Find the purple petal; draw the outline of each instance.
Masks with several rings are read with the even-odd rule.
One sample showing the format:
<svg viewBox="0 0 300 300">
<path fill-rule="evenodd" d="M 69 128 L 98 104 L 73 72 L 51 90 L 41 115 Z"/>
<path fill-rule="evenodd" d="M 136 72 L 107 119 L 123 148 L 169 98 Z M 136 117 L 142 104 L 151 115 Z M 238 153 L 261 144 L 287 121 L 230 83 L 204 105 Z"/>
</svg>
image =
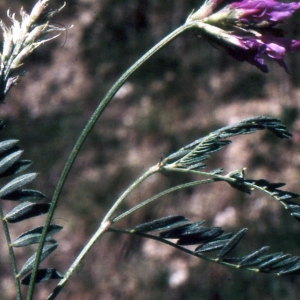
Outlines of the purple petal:
<svg viewBox="0 0 300 300">
<path fill-rule="evenodd" d="M 241 38 L 241 42 L 245 45 L 247 45 L 248 49 L 244 49 L 232 47 L 225 47 L 225 51 L 231 56 L 237 60 L 240 61 L 246 61 L 253 65 L 254 65 L 259 68 L 262 72 L 267 73 L 268 73 L 268 68 L 264 61 L 262 57 L 266 50 L 266 45 L 257 43 L 257 41 L 256 40 L 248 39 Z"/>
<path fill-rule="evenodd" d="M 238 47 L 226 47 L 224 43 L 223 46 L 229 55 L 240 61 L 246 61 L 256 66 L 264 72 L 268 72 L 268 69 L 262 57 L 264 54 L 276 61 L 276 62 L 288 72 L 286 65 L 283 60 L 286 52 L 292 52 L 300 49 L 300 41 L 292 40 L 286 38 L 269 36 L 263 36 L 259 38 L 254 36 L 250 36 L 248 37 L 237 37 L 243 45 L 247 47 L 247 49 Z"/>
<path fill-rule="evenodd" d="M 246 23 L 251 23 L 251 24 L 260 22 L 265 21 L 272 23 L 281 22 L 286 19 L 292 16 L 295 11 L 300 8 L 300 3 L 295 2 L 287 3 L 283 3 L 272 0 L 255 0 L 251 1 L 247 0 L 243 0 L 239 2 L 234 2 L 228 5 L 229 8 L 234 10 L 234 14 L 242 21 Z"/>
</svg>

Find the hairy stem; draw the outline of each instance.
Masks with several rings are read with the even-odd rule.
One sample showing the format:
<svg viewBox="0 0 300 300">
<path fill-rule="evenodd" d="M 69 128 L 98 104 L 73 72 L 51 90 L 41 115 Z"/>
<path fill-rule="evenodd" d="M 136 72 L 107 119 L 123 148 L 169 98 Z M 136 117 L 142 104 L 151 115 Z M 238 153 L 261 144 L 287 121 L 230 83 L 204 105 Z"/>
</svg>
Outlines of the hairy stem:
<svg viewBox="0 0 300 300">
<path fill-rule="evenodd" d="M 49 296 L 46 300 L 51 300 L 55 298 L 62 289 L 81 263 L 87 254 L 95 244 L 98 240 L 107 230 L 112 223 L 111 218 L 120 205 L 130 193 L 142 183 L 146 179 L 150 176 L 155 173 L 159 171 L 159 165 L 152 167 L 127 188 L 126 190 L 119 198 L 108 212 L 101 223 L 100 227 L 98 229 L 94 234 L 87 244 L 82 250 L 75 260 L 69 268 L 64 277 L 58 284 L 51 294 Z"/>
</svg>

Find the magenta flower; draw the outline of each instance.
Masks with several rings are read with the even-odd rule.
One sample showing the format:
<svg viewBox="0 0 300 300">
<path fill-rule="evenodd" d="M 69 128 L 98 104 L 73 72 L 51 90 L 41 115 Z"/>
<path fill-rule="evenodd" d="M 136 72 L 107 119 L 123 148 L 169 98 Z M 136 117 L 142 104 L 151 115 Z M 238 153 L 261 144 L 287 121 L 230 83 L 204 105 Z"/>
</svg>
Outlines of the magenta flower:
<svg viewBox="0 0 300 300">
<path fill-rule="evenodd" d="M 282 37 L 277 37 L 264 35 L 259 38 L 251 36 L 247 37 L 237 37 L 240 42 L 240 46 L 234 47 L 229 47 L 226 44 L 225 48 L 226 52 L 234 58 L 240 61 L 246 61 L 256 66 L 262 71 L 266 73 L 268 72 L 268 68 L 264 61 L 262 57 L 264 54 L 276 61 L 276 62 L 288 72 L 287 66 L 283 60 L 286 52 L 292 52 L 296 50 L 300 50 L 300 41 L 292 40 Z"/>
<path fill-rule="evenodd" d="M 200 9 L 189 17 L 187 22 L 196 22 L 199 28 L 204 32 L 203 36 L 219 45 L 231 56 L 240 61 L 246 61 L 254 65 L 264 72 L 268 72 L 268 68 L 265 63 L 263 57 L 265 55 L 273 59 L 288 72 L 284 59 L 286 52 L 293 52 L 300 49 L 300 41 L 285 38 L 282 30 L 274 27 L 289 18 L 296 10 L 300 8 L 300 3 L 295 2 L 289 3 L 283 3 L 272 0 L 242 0 L 229 3 L 219 10 L 218 9 L 221 0 L 208 0 Z M 211 11 L 210 15 L 206 14 Z"/>
<path fill-rule="evenodd" d="M 281 3 L 276 1 L 270 0 L 265 1 L 257 0 L 251 1 L 247 0 L 243 0 L 239 2 L 234 2 L 228 5 L 229 10 L 235 10 L 235 14 L 240 21 L 248 24 L 252 26 L 254 25 L 261 24 L 262 26 L 271 25 L 281 22 L 290 17 L 291 17 L 295 10 L 300 9 L 300 3 L 295 2 L 289 3 Z"/>
</svg>

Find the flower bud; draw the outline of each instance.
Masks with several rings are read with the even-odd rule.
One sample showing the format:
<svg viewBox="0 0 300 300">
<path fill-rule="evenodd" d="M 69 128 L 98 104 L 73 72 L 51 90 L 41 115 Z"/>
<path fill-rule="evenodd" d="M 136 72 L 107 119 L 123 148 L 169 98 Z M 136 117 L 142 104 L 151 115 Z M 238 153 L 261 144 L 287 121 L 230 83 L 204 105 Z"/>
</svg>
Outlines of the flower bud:
<svg viewBox="0 0 300 300">
<path fill-rule="evenodd" d="M 206 0 L 200 9 L 193 13 L 189 16 L 187 21 L 200 21 L 204 19 L 206 17 L 212 14 L 213 12 L 222 1 L 223 3 L 223 0 Z"/>
<path fill-rule="evenodd" d="M 30 14 L 31 23 L 35 23 L 38 19 L 44 13 L 46 8 L 47 8 L 49 0 L 39 0 L 35 5 L 32 10 Z"/>
</svg>

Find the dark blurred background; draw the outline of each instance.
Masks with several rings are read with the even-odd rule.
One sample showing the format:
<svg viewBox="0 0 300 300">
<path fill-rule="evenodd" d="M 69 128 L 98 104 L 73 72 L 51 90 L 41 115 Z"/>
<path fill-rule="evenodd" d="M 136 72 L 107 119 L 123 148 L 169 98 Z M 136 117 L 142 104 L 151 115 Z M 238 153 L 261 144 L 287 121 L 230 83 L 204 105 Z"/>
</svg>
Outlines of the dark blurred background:
<svg viewBox="0 0 300 300">
<path fill-rule="evenodd" d="M 160 51 L 126 82 L 104 113 L 85 143 L 66 184 L 55 215 L 55 223 L 62 225 L 64 230 L 56 235 L 60 247 L 42 264 L 65 271 L 99 225 L 101 220 L 116 198 L 131 182 L 163 157 L 211 131 L 248 117 L 266 115 L 280 118 L 294 135 L 291 140 L 280 140 L 265 132 L 233 138 L 233 143 L 220 152 L 213 154 L 207 169 L 223 167 L 226 172 L 246 166 L 246 177 L 255 179 L 264 178 L 272 182 L 287 182 L 285 189 L 299 194 L 300 138 L 300 65 L 298 53 L 288 54 L 285 60 L 290 71 L 289 75 L 274 62 L 266 59 L 271 72 L 265 75 L 253 66 L 237 62 L 199 37 L 194 32 L 186 32 Z M 39 177 L 29 186 L 45 193 L 50 199 L 67 158 L 79 134 L 103 96 L 124 71 L 152 46 L 184 22 L 188 15 L 202 4 L 201 0 L 178 1 L 142 0 L 129 1 L 105 0 L 71 0 L 53 22 L 70 29 L 62 33 L 61 37 L 37 49 L 23 67 L 19 84 L 12 89 L 1 108 L 1 118 L 8 124 L 0 139 L 17 138 L 25 152 L 23 157 L 35 161 L 30 171 L 39 172 Z M 280 277 L 227 268 L 200 260 L 156 242 L 114 234 L 106 234 L 93 249 L 78 272 L 67 285 L 57 299 L 87 300 L 146 299 L 195 300 L 298 299 L 300 277 L 295 275 Z M 225 229 L 237 231 L 245 226 L 250 229 L 236 252 L 241 256 L 269 244 L 272 252 L 285 251 L 299 256 L 300 227 L 275 200 L 257 191 L 250 196 L 234 190 L 224 182 L 180 191 L 146 207 L 120 222 L 119 227 L 130 228 L 142 222 L 173 214 L 185 215 L 193 221 L 206 220 L 206 226 L 221 226 Z M 188 181 L 192 176 L 156 175 L 143 184 L 122 206 L 123 211 L 151 195 L 174 185 Z M 14 290 L 6 244 L 1 236 L 1 299 L 14 299 Z M 0 17 L 9 26 L 6 10 L 17 13 L 22 5 L 29 12 L 36 1 L 2 0 Z M 28 229 L 42 224 L 44 216 L 10 226 L 13 238 Z M 35 299 L 44 299 L 56 284 L 49 282 L 38 285 Z M 15 250 L 19 266 L 32 254 L 35 247 Z M 300 39 L 297 13 L 288 29 L 293 38 Z M 49 4 L 55 8 L 61 5 L 62 1 L 54 0 Z M 6 212 L 15 204 L 3 203 Z"/>
</svg>

